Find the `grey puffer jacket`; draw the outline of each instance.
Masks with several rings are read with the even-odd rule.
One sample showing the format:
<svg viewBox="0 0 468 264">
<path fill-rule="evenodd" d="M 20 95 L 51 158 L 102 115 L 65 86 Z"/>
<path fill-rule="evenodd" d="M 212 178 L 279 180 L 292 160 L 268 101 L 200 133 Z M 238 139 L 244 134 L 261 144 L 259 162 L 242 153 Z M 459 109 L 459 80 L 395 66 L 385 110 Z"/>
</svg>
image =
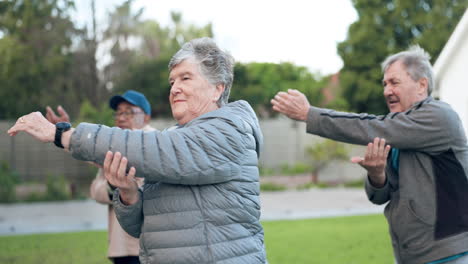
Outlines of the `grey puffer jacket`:
<svg viewBox="0 0 468 264">
<path fill-rule="evenodd" d="M 249 263 L 266 263 L 266 259 L 263 240 L 263 229 L 259 222 L 260 212 L 258 156 L 262 141 L 262 135 L 256 116 L 249 104 L 244 101 L 237 101 L 205 114 L 176 129 L 154 132 L 131 131 L 90 124 L 80 124 L 72 135 L 71 150 L 74 158 L 102 163 L 107 150 L 120 151 L 129 161 L 129 166 L 136 167 L 137 177 L 145 177 L 145 184 L 138 203 L 130 206 L 123 205 L 120 201 L 118 191 L 114 193 L 114 205 L 120 224 L 130 235 L 140 238 L 140 259 L 142 263 Z"/>
</svg>

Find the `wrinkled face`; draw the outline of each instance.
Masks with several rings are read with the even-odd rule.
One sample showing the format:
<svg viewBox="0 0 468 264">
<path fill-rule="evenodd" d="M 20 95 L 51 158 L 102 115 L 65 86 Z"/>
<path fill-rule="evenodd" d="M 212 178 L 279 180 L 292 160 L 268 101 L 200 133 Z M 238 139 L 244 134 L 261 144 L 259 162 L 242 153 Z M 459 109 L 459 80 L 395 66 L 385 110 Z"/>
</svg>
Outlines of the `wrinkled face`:
<svg viewBox="0 0 468 264">
<path fill-rule="evenodd" d="M 186 59 L 172 69 L 169 76 L 169 81 L 171 88 L 169 98 L 173 116 L 177 120 L 180 125 L 182 125 L 201 115 L 218 108 L 216 103 L 220 97 L 224 89 L 224 85 L 212 85 L 201 73 L 199 67 L 192 59 Z"/>
<path fill-rule="evenodd" d="M 115 125 L 120 128 L 125 129 L 142 129 L 145 125 L 145 114 L 141 108 L 131 104 L 125 101 L 118 104 L 116 112 L 114 113 L 114 117 Z"/>
<path fill-rule="evenodd" d="M 421 78 L 420 80 L 414 81 L 406 70 L 405 65 L 400 61 L 396 61 L 385 71 L 383 81 L 385 99 L 390 112 L 403 112 L 409 109 L 413 104 L 427 98 L 427 78 Z"/>
</svg>

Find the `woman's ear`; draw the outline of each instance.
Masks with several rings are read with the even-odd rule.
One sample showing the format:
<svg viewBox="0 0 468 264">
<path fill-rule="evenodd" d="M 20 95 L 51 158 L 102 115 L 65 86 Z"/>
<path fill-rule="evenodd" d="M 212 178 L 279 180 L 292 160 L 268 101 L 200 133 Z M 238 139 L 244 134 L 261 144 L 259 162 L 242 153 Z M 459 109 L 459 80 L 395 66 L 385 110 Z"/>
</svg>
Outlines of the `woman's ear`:
<svg viewBox="0 0 468 264">
<path fill-rule="evenodd" d="M 213 99 L 216 103 L 220 98 L 225 89 L 225 85 L 223 84 L 217 84 L 215 88 L 216 90 L 214 94 Z"/>
</svg>

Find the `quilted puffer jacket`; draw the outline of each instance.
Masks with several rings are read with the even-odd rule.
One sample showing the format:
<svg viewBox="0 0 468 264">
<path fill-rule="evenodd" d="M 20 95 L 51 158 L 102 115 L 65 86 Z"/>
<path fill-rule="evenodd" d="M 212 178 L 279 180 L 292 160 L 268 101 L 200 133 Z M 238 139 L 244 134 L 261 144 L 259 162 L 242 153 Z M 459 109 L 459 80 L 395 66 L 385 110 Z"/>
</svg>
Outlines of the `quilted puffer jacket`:
<svg viewBox="0 0 468 264">
<path fill-rule="evenodd" d="M 262 135 L 255 113 L 246 101 L 236 101 L 201 116 L 180 127 L 159 132 L 132 131 L 84 123 L 80 124 L 73 133 L 70 143 L 72 154 L 77 159 L 93 161 L 102 164 L 105 154 L 108 150 L 121 152 L 129 161 L 129 166 L 136 167 L 137 177 L 145 177 L 145 183 L 138 202 L 130 207 L 120 203 L 118 189 L 114 194 L 114 205 L 120 224 L 130 235 L 140 238 L 140 259 L 142 263 L 198 263 L 246 263 L 250 264 L 266 263 L 263 229 L 259 221 L 260 213 L 258 157 L 262 141 Z"/>
</svg>

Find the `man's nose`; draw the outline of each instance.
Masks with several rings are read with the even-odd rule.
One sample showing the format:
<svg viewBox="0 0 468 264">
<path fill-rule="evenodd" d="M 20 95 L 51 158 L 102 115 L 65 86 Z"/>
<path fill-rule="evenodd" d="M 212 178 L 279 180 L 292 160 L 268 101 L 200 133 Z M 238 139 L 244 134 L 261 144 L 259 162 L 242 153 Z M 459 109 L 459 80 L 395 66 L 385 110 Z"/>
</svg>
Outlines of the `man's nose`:
<svg viewBox="0 0 468 264">
<path fill-rule="evenodd" d="M 393 88 L 392 90 L 391 86 L 385 86 L 384 89 L 384 93 L 383 91 L 384 96 L 388 96 L 393 94 Z"/>
<path fill-rule="evenodd" d="M 126 119 L 126 115 L 123 113 L 121 113 L 117 115 L 116 118 L 117 121 L 125 121 Z"/>
</svg>

